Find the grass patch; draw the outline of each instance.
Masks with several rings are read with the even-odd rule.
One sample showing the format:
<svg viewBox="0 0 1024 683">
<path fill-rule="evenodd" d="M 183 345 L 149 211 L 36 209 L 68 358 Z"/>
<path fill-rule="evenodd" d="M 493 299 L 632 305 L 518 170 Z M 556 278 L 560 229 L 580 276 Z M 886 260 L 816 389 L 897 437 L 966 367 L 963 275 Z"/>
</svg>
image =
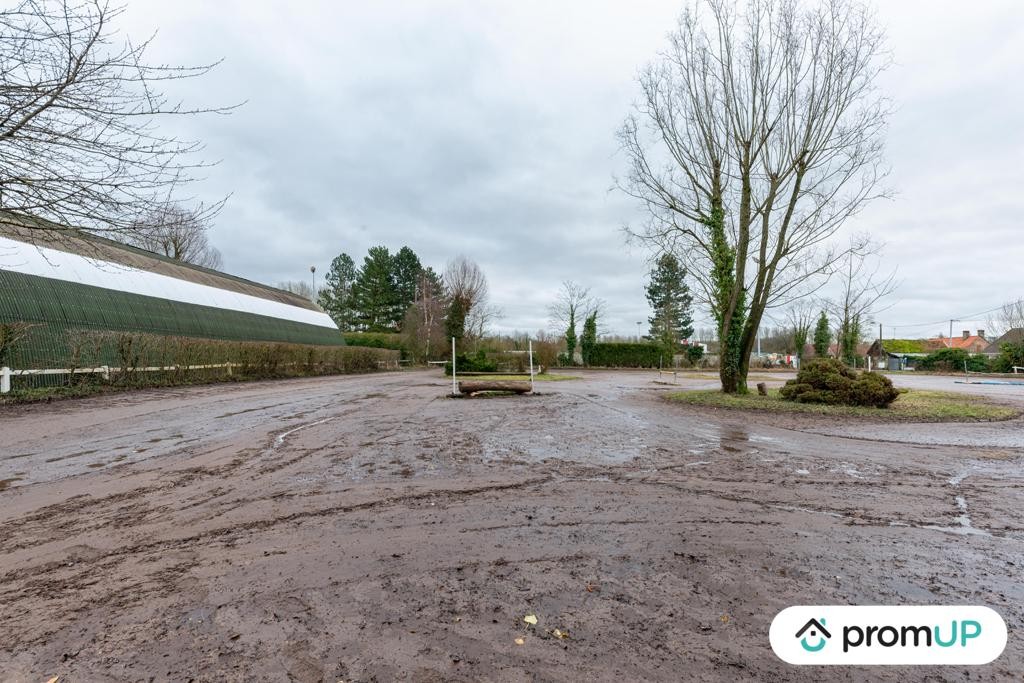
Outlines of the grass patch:
<svg viewBox="0 0 1024 683">
<path fill-rule="evenodd" d="M 780 397 L 778 389 L 770 389 L 767 397 L 760 396 L 755 392 L 744 395 L 725 394 L 717 390 L 702 390 L 671 393 L 667 398 L 672 401 L 692 405 L 738 410 L 748 410 L 781 414 L 806 414 L 828 416 L 847 416 L 899 421 L 944 422 L 968 422 L 1005 420 L 1018 416 L 1021 411 L 1009 406 L 992 403 L 980 397 L 950 392 L 918 390 L 902 390 L 898 399 L 888 409 L 867 407 L 837 406 L 786 401 Z"/>
</svg>

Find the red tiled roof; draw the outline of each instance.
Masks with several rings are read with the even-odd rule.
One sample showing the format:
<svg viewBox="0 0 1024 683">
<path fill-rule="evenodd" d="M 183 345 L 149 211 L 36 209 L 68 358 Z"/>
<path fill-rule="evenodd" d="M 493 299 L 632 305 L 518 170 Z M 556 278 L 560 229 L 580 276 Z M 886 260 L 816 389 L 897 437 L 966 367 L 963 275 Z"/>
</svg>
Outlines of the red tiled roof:
<svg viewBox="0 0 1024 683">
<path fill-rule="evenodd" d="M 979 352 L 985 349 L 990 343 L 982 337 L 976 335 L 972 335 L 968 337 L 936 338 L 927 340 L 930 345 L 934 345 L 936 349 L 947 348 L 951 348 L 960 349 L 971 352 Z"/>
</svg>

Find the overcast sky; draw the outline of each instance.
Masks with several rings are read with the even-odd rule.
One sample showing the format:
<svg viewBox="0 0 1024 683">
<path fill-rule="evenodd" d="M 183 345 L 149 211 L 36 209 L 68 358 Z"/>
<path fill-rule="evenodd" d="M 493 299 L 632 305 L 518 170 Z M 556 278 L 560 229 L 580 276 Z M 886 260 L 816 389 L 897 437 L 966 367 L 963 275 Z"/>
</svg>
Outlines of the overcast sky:
<svg viewBox="0 0 1024 683">
<path fill-rule="evenodd" d="M 637 95 L 636 73 L 662 47 L 681 7 L 681 2 L 507 1 L 302 2 L 292 3 L 131 0 L 121 26 L 135 38 L 159 29 L 151 60 L 194 64 L 224 58 L 215 72 L 176 91 L 196 106 L 247 102 L 232 115 L 178 121 L 175 128 L 207 143 L 206 157 L 221 160 L 198 189 L 208 199 L 233 194 L 212 235 L 229 272 L 263 282 L 308 278 L 310 264 L 322 275 L 335 255 L 344 250 L 359 262 L 370 245 L 409 246 L 436 269 L 458 252 L 479 262 L 490 280 L 493 303 L 505 310 L 499 330 L 535 330 L 547 325 L 546 308 L 564 278 L 587 285 L 608 303 L 608 328 L 629 335 L 648 314 L 643 288 L 650 255 L 624 244 L 620 226 L 640 217 L 636 203 L 610 188 L 625 166 L 614 135 Z M 847 228 L 868 231 L 887 242 L 885 268 L 898 268 L 903 284 L 880 319 L 887 327 L 933 323 L 895 330 L 898 337 L 948 332 L 947 318 L 967 316 L 1024 295 L 1024 78 L 1024 3 L 1017 0 L 965 2 L 903 1 L 877 3 L 896 63 L 881 84 L 898 106 L 887 137 L 895 199 L 876 203 Z M 985 325 L 982 317 L 954 323 L 954 332 Z"/>
</svg>

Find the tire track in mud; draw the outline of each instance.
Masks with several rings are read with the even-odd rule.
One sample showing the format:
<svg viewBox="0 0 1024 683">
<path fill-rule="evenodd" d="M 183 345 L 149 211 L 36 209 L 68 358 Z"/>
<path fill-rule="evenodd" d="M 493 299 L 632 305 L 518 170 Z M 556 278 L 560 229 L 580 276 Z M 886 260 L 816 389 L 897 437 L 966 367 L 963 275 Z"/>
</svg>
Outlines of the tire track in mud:
<svg viewBox="0 0 1024 683">
<path fill-rule="evenodd" d="M 238 531 L 255 532 L 267 530 L 281 525 L 350 512 L 368 510 L 438 498 L 459 499 L 484 494 L 541 486 L 552 481 L 553 477 L 547 476 L 510 483 L 494 484 L 458 489 L 435 489 L 355 503 L 293 512 L 281 516 L 258 520 L 253 520 L 218 528 L 179 538 L 146 542 L 114 549 L 95 558 L 96 563 L 111 558 L 147 553 L 155 551 L 169 551 L 197 547 Z M 59 561 L 32 567 L 27 567 L 0 575 L 0 584 L 22 579 L 27 576 L 60 568 L 64 563 Z"/>
<path fill-rule="evenodd" d="M 151 515 L 132 517 L 125 506 L 131 502 L 186 487 L 201 487 L 210 479 L 219 487 L 223 482 L 250 466 L 258 466 L 251 480 L 273 474 L 325 450 L 321 448 L 301 450 L 297 456 L 259 467 L 259 461 L 269 455 L 280 453 L 289 435 L 361 412 L 364 408 L 345 405 L 342 410 L 314 422 L 271 432 L 264 437 L 262 445 L 240 449 L 230 461 L 213 467 L 203 465 L 168 470 L 161 475 L 165 482 L 135 488 L 98 497 L 84 494 L 33 511 L 0 524 L 0 550 L 11 552 L 58 542 L 79 534 L 98 531 L 108 527 L 123 528 L 145 523 Z M 193 460 L 233 447 L 226 444 L 206 453 L 197 453 L 194 444 L 157 456 L 161 459 L 187 455 Z M 156 459 L 150 459 L 127 463 L 105 470 L 101 475 L 157 466 Z M 169 514 L 192 506 L 179 507 L 168 504 L 159 508 L 160 513 Z M 237 505 L 250 504 L 246 498 L 233 501 Z M 373 422 L 391 422 L 391 417 Z M 337 402 L 337 396 L 331 396 L 332 401 Z M 16 541 L 20 537 L 26 540 Z"/>
</svg>

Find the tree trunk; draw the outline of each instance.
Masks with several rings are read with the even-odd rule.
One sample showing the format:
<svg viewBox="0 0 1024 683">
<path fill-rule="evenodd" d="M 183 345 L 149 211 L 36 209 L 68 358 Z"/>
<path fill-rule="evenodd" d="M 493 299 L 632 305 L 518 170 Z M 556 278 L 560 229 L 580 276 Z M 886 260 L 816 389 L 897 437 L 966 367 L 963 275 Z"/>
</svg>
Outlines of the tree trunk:
<svg viewBox="0 0 1024 683">
<path fill-rule="evenodd" d="M 531 385 L 529 381 L 501 380 L 480 380 L 478 381 L 462 381 L 458 382 L 459 392 L 466 394 L 472 394 L 482 392 L 500 392 L 527 393 L 531 391 Z"/>
</svg>

